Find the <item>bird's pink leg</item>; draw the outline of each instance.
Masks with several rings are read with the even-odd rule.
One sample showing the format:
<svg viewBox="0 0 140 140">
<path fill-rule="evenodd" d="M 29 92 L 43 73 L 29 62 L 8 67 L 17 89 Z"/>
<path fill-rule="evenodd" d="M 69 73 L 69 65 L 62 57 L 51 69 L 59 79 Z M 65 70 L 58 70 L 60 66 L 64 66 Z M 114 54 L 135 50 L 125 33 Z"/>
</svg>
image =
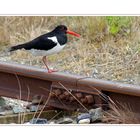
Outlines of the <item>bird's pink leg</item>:
<svg viewBox="0 0 140 140">
<path fill-rule="evenodd" d="M 46 56 L 43 56 L 42 60 L 48 71 L 48 73 L 57 72 L 57 70 L 55 70 L 49 69 L 48 65 L 47 64 L 47 60 Z"/>
</svg>

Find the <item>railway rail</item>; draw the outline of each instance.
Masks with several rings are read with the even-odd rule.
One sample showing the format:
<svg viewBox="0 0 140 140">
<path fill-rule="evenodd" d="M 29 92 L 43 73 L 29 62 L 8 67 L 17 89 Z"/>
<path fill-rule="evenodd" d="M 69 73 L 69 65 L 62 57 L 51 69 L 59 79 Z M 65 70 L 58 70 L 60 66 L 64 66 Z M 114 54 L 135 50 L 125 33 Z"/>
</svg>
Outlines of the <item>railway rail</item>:
<svg viewBox="0 0 140 140">
<path fill-rule="evenodd" d="M 44 102 L 44 104 L 50 106 L 62 109 L 71 110 L 75 110 L 79 109 L 80 110 L 87 111 L 87 109 L 99 107 L 108 108 L 108 97 L 110 97 L 114 102 L 118 103 L 123 103 L 127 104 L 131 106 L 131 110 L 134 112 L 140 113 L 140 108 L 139 110 L 140 102 L 140 86 L 138 86 L 127 84 L 123 84 L 121 83 L 102 80 L 90 78 L 91 77 L 85 77 L 57 72 L 51 74 L 47 73 L 46 69 L 42 69 L 34 67 L 16 64 L 12 63 L 0 62 L 0 96 L 10 97 L 12 98 L 19 99 L 27 101 L 31 101 L 35 97 L 39 98 L 39 100 Z"/>
</svg>

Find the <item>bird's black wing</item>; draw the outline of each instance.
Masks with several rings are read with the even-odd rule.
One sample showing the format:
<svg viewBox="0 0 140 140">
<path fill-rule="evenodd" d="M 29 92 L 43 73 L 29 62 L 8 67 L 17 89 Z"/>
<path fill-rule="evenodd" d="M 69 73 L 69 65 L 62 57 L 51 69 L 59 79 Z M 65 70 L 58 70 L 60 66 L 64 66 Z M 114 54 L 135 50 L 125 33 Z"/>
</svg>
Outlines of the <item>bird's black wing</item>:
<svg viewBox="0 0 140 140">
<path fill-rule="evenodd" d="M 54 40 L 49 39 L 49 37 L 44 37 L 46 36 L 42 37 L 44 36 L 41 37 L 36 40 L 35 39 L 33 45 L 34 43 L 33 48 L 33 49 L 42 50 L 49 50 L 53 48 L 57 45 L 57 42 L 53 41 Z M 50 38 L 51 38 L 52 37 L 50 37 Z"/>
<path fill-rule="evenodd" d="M 10 48 L 10 51 L 14 51 L 19 49 L 32 50 L 30 49 L 45 50 L 49 50 L 56 46 L 57 44 L 57 43 L 50 39 L 47 38 L 49 37 L 41 36 L 29 42 L 22 44 L 14 46 Z"/>
</svg>

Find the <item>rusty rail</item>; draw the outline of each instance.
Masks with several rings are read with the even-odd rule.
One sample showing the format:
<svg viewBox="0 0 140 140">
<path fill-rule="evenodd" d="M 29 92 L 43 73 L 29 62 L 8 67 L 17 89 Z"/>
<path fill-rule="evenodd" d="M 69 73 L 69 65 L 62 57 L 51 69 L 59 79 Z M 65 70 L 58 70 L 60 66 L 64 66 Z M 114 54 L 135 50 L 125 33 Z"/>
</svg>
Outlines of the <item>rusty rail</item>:
<svg viewBox="0 0 140 140">
<path fill-rule="evenodd" d="M 85 77 L 57 72 L 50 74 L 47 73 L 46 69 L 40 69 L 35 67 L 27 66 L 23 65 L 0 62 L 0 95 L 3 96 L 20 99 L 23 100 L 27 100 L 31 101 L 34 96 L 40 96 L 44 101 L 48 100 L 46 104 L 55 107 L 74 110 L 75 109 L 81 109 L 92 108 L 100 106 L 107 105 L 107 100 L 102 98 L 102 94 L 109 96 L 115 101 L 131 104 L 132 108 L 135 112 L 140 112 L 139 106 L 140 104 L 140 87 L 138 86 L 109 81 L 101 80 Z"/>
</svg>

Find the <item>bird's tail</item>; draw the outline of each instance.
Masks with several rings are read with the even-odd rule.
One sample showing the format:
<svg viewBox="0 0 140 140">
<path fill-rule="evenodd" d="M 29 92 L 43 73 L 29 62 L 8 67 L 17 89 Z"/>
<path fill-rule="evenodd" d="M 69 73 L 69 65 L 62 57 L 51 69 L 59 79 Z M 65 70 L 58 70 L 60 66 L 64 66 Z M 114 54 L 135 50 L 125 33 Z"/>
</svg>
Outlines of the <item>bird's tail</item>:
<svg viewBox="0 0 140 140">
<path fill-rule="evenodd" d="M 9 52 L 16 51 L 16 50 L 24 48 L 24 44 L 19 45 L 13 46 L 8 49 Z"/>
</svg>

